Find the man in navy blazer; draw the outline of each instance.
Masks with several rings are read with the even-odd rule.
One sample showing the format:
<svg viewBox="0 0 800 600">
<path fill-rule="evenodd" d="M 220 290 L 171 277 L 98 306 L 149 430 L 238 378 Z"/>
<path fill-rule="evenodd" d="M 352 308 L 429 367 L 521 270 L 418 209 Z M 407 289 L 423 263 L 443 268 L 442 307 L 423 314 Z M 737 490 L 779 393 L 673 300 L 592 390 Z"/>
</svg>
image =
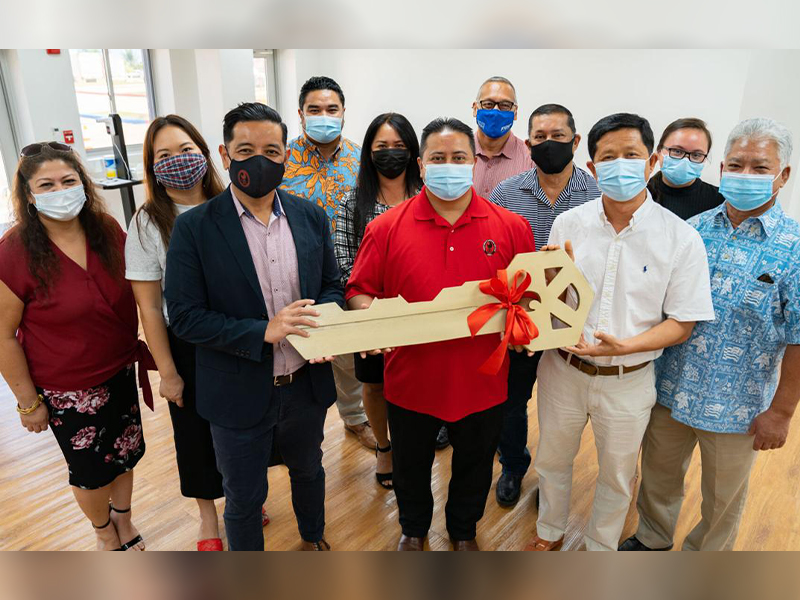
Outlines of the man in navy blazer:
<svg viewBox="0 0 800 600">
<path fill-rule="evenodd" d="M 172 329 L 177 336 L 197 346 L 197 410 L 210 424 L 226 498 L 225 523 L 230 550 L 264 550 L 261 507 L 268 493 L 267 468 L 274 447 L 290 470 L 293 505 L 304 550 L 329 550 L 324 537 L 325 478 L 321 447 L 326 413 L 337 397 L 329 356 L 306 362 L 285 338 L 288 334 L 310 335 L 301 325 L 315 327 L 313 304 L 335 302 L 343 306 L 343 293 L 326 215 L 321 208 L 276 189 L 282 179 L 286 154 L 287 129 L 278 112 L 260 103 L 244 103 L 225 115 L 220 155 L 233 184 L 220 195 L 177 217 L 167 256 L 165 296 Z"/>
</svg>

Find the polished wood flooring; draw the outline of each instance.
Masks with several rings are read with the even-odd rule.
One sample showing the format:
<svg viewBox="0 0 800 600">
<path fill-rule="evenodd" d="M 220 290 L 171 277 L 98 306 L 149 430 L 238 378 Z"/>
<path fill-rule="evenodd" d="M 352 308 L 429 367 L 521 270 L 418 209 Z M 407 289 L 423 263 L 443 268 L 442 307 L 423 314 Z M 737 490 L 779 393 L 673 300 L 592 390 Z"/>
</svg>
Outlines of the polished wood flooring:
<svg viewBox="0 0 800 600">
<path fill-rule="evenodd" d="M 52 433 L 33 435 L 21 428 L 10 392 L 0 378 L 0 550 L 93 550 L 94 536 L 90 525 L 82 516 L 67 484 L 66 468 Z M 375 457 L 344 430 L 334 406 L 326 422 L 324 465 L 327 473 L 327 539 L 335 550 L 394 550 L 399 534 L 395 496 L 379 487 L 373 476 Z M 196 505 L 179 494 L 170 420 L 163 400 L 157 402 L 157 413 L 143 410 L 147 453 L 135 472 L 134 519 L 151 550 L 194 550 L 198 520 Z M 751 490 L 736 548 L 744 550 L 800 550 L 800 432 L 796 423 L 788 444 L 782 450 L 760 454 L 753 472 Z M 537 476 L 532 468 L 524 480 L 523 498 L 514 509 L 502 509 L 495 503 L 493 487 L 477 537 L 484 550 L 520 550 L 534 531 L 536 512 L 533 498 Z M 591 428 L 586 429 L 574 471 L 572 511 L 565 542 L 565 550 L 582 549 L 582 534 L 590 512 L 597 466 Z M 270 490 L 267 506 L 273 522 L 265 528 L 266 550 L 296 550 L 300 543 L 291 506 L 288 475 L 285 467 L 275 467 L 269 472 Z M 444 514 L 451 451 L 439 451 L 431 479 L 437 506 L 429 539 L 431 550 L 449 550 Z M 699 457 L 695 455 L 687 479 L 687 494 L 676 537 L 676 548 L 699 518 Z M 537 437 L 536 402 L 530 402 L 530 449 L 535 449 Z M 624 538 L 635 530 L 636 512 L 633 506 L 627 517 Z M 157 390 L 157 375 L 152 375 L 153 388 Z M 495 480 L 500 470 L 496 463 Z"/>
</svg>

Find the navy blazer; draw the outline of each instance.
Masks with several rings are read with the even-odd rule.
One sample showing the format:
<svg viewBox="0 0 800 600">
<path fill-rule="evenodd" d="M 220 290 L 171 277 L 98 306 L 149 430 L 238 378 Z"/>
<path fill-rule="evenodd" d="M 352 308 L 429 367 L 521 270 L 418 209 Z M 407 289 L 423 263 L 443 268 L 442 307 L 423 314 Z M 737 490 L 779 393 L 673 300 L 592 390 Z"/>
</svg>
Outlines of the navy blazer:
<svg viewBox="0 0 800 600">
<path fill-rule="evenodd" d="M 222 194 L 176 218 L 167 254 L 165 280 L 165 295 L 171 328 L 176 336 L 196 346 L 197 383 L 197 409 L 199 414 L 211 423 L 230 428 L 247 428 L 255 425 L 266 415 L 273 386 L 273 347 L 263 339 L 268 323 L 267 311 L 248 244 L 230 190 L 226 189 Z M 319 304 L 334 302 L 344 306 L 343 290 L 333 248 L 327 216 L 316 204 L 279 190 L 277 194 L 293 235 L 297 253 L 302 298 L 313 299 Z M 331 364 L 308 365 L 315 399 L 327 407 L 336 401 L 336 392 Z"/>
</svg>

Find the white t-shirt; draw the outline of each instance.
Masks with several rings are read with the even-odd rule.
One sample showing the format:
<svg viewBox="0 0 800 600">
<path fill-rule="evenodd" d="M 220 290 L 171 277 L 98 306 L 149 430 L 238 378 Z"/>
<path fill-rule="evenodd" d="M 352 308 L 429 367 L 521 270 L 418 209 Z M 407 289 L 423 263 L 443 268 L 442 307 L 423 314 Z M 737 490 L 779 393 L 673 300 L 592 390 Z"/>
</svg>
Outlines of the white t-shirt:
<svg viewBox="0 0 800 600">
<path fill-rule="evenodd" d="M 596 343 L 594 331 L 603 331 L 623 340 L 640 334 L 670 318 L 680 322 L 709 321 L 715 318 L 710 289 L 710 279 L 705 245 L 697 231 L 670 211 L 655 203 L 648 192 L 647 200 L 634 214 L 629 225 L 618 234 L 608 220 L 604 210 L 602 197 L 568 211 L 555 219 L 548 243 L 563 246 L 568 239 L 572 241 L 576 263 L 594 290 L 595 297 L 584 328 L 584 335 L 588 343 Z M 662 354 L 661 350 L 624 356 L 604 357 L 588 357 L 589 361 L 602 366 L 632 366 L 656 359 Z"/>
<path fill-rule="evenodd" d="M 150 219 L 146 212 L 139 210 L 130 222 L 125 248 L 126 279 L 133 281 L 161 281 L 162 297 L 162 306 L 165 322 L 169 324 L 166 305 L 163 295 L 165 285 L 166 249 L 157 226 Z M 195 207 L 191 205 L 183 205 L 175 203 L 175 207 L 178 215 L 179 215 Z"/>
</svg>

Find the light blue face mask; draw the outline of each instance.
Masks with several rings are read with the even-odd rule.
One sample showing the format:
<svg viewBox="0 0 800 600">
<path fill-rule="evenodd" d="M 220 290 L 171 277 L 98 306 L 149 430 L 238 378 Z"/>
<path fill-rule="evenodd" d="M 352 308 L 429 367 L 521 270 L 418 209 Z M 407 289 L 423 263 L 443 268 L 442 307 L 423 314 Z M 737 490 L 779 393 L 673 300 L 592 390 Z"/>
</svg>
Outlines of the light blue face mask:
<svg viewBox="0 0 800 600">
<path fill-rule="evenodd" d="M 679 186 L 685 185 L 700 177 L 705 165 L 705 161 L 701 163 L 696 163 L 692 162 L 686 157 L 680 159 L 676 159 L 668 155 L 663 157 L 663 163 L 661 169 L 662 174 L 669 182 Z"/>
<path fill-rule="evenodd" d="M 773 182 L 778 178 L 771 175 L 746 174 L 723 172 L 720 183 L 719 192 L 733 208 L 743 212 L 748 212 L 759 208 L 770 201 L 774 195 L 773 190 Z"/>
<path fill-rule="evenodd" d="M 646 186 L 645 173 L 646 159 L 628 159 L 620 158 L 610 161 L 595 163 L 595 167 L 597 175 L 598 186 L 604 195 L 617 202 L 625 202 L 637 196 Z"/>
<path fill-rule="evenodd" d="M 322 115 L 315 115 L 311 116 L 307 115 L 305 118 L 305 131 L 308 137 L 317 142 L 323 144 L 331 142 L 341 135 L 342 129 L 342 119 L 337 117 L 333 117 Z"/>
<path fill-rule="evenodd" d="M 425 168 L 425 184 L 432 194 L 442 200 L 453 201 L 461 197 L 471 188 L 473 181 L 473 165 L 449 164 L 427 164 Z"/>
</svg>

